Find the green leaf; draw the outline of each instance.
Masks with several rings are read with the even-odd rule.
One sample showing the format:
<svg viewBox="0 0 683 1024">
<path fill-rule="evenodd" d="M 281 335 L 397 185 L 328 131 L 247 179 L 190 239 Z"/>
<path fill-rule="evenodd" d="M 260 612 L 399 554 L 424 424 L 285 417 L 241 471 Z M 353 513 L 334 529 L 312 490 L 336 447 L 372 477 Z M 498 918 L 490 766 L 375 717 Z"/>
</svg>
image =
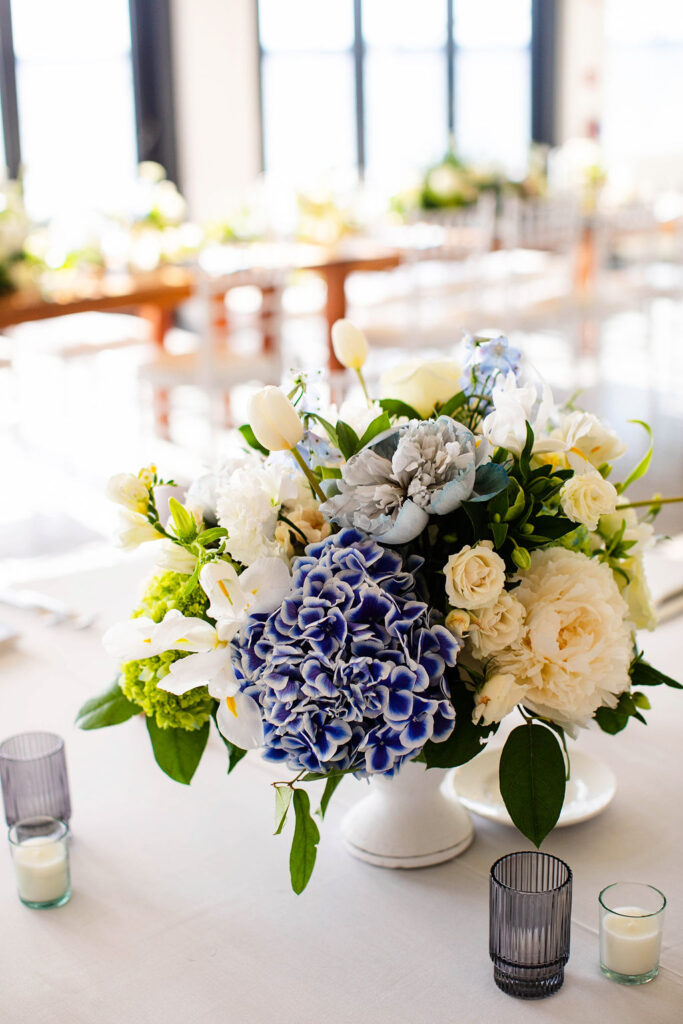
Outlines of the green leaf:
<svg viewBox="0 0 683 1024">
<path fill-rule="evenodd" d="M 197 538 L 197 542 L 204 546 L 214 543 L 215 541 L 228 536 L 228 532 L 225 528 L 216 526 L 218 527 L 212 527 L 201 532 Z"/>
<path fill-rule="evenodd" d="M 509 480 L 507 472 L 501 465 L 494 463 L 489 463 L 480 467 L 476 470 L 474 489 L 472 494 L 468 500 L 470 502 L 478 502 L 487 501 L 506 491 Z"/>
<path fill-rule="evenodd" d="M 174 521 L 177 539 L 187 542 L 191 542 L 196 538 L 197 532 L 197 526 L 194 518 L 173 496 L 169 500 L 169 507 Z"/>
<path fill-rule="evenodd" d="M 274 835 L 280 834 L 284 826 L 289 808 L 292 800 L 293 790 L 289 785 L 275 787 L 275 830 Z"/>
<path fill-rule="evenodd" d="M 438 415 L 451 416 L 458 409 L 464 405 L 467 399 L 467 395 L 461 391 L 452 397 L 438 409 Z"/>
<path fill-rule="evenodd" d="M 624 729 L 628 723 L 629 713 L 618 710 L 618 708 L 612 709 L 605 707 L 599 707 L 595 713 L 594 718 L 601 730 L 611 735 L 615 735 Z"/>
<path fill-rule="evenodd" d="M 290 855 L 290 874 L 292 887 L 295 893 L 300 894 L 306 887 L 313 871 L 317 854 L 317 845 L 320 839 L 320 834 L 317 826 L 310 813 L 310 803 L 307 791 L 300 789 L 294 789 L 293 800 L 295 815 L 295 826 Z"/>
<path fill-rule="evenodd" d="M 530 460 L 534 442 L 534 434 L 530 424 L 526 420 L 526 438 L 524 447 L 520 455 L 519 460 L 520 471 L 524 480 L 528 477 L 530 472 Z"/>
<path fill-rule="evenodd" d="M 360 443 L 357 435 L 353 428 L 343 421 L 339 420 L 336 427 L 339 444 L 339 449 L 344 457 L 347 461 L 355 454 L 359 447 Z"/>
<path fill-rule="evenodd" d="M 217 731 L 225 747 L 228 754 L 228 765 L 227 774 L 229 775 L 236 766 L 246 755 L 247 751 L 235 745 L 224 736 L 218 727 L 217 718 L 217 713 L 218 705 L 216 704 L 212 713 L 212 717 L 216 726 Z"/>
<path fill-rule="evenodd" d="M 507 523 L 489 523 L 489 528 L 493 538 L 496 549 L 500 549 L 505 541 L 508 531 L 508 527 Z"/>
<path fill-rule="evenodd" d="M 437 743 L 428 740 L 423 749 L 424 759 L 429 768 L 451 768 L 466 763 L 482 751 L 486 741 L 499 728 L 497 723 L 487 726 L 473 725 L 472 714 L 474 706 L 474 694 L 458 679 L 450 685 L 451 701 L 455 710 L 456 720 L 454 730 L 445 741 Z"/>
<path fill-rule="evenodd" d="M 209 720 L 198 730 L 190 731 L 178 728 L 160 729 L 153 718 L 147 718 L 147 726 L 155 758 L 160 768 L 173 780 L 186 785 L 190 784 L 206 745 L 209 733 Z"/>
<path fill-rule="evenodd" d="M 633 686 L 646 686 L 667 685 L 676 689 L 683 689 L 683 685 L 655 668 L 648 663 L 642 660 L 642 655 L 638 655 L 640 656 L 632 662 L 630 669 L 630 675 Z"/>
<path fill-rule="evenodd" d="M 380 416 L 376 417 L 369 425 L 360 439 L 358 448 L 362 448 L 366 445 L 374 438 L 381 433 L 387 430 L 391 429 L 391 423 L 387 413 L 383 412 Z"/>
<path fill-rule="evenodd" d="M 577 524 L 562 515 L 540 515 L 530 521 L 534 527 L 534 533 L 541 535 L 550 539 L 557 539 L 571 532 L 576 529 Z"/>
<path fill-rule="evenodd" d="M 119 686 L 118 676 L 109 689 L 98 696 L 87 700 L 78 711 L 75 724 L 81 729 L 88 730 L 119 724 L 136 715 L 141 713 L 141 708 L 125 696 Z"/>
<path fill-rule="evenodd" d="M 330 800 L 336 789 L 344 777 L 343 774 L 328 776 L 318 811 L 321 818 L 324 818 Z"/>
<path fill-rule="evenodd" d="M 625 492 L 630 485 L 642 477 L 648 470 L 653 454 L 653 436 L 652 431 L 649 425 L 643 421 L 635 419 L 628 422 L 642 426 L 647 433 L 650 443 L 648 449 L 643 457 L 629 475 L 624 482 L 616 485 L 616 489 L 619 494 Z"/>
<path fill-rule="evenodd" d="M 244 439 L 249 446 L 265 455 L 270 455 L 269 451 L 257 440 L 252 428 L 249 424 L 244 424 L 238 428 Z"/>
<path fill-rule="evenodd" d="M 407 417 L 410 419 L 416 419 L 420 420 L 424 418 L 413 407 L 406 403 L 396 399 L 386 398 L 379 401 L 380 407 L 388 413 L 390 417 L 396 418 Z"/>
<path fill-rule="evenodd" d="M 509 482 L 507 497 L 508 506 L 507 510 L 503 512 L 503 518 L 505 522 L 510 522 L 517 518 L 523 513 L 526 503 L 526 496 L 518 481 L 513 479 Z M 495 511 L 500 511 L 496 507 Z"/>
<path fill-rule="evenodd" d="M 304 414 L 305 420 L 312 419 L 318 422 L 324 429 L 328 435 L 329 439 L 334 446 L 338 448 L 339 446 L 337 431 L 330 422 L 317 413 L 312 412 L 308 412 Z"/>
<path fill-rule="evenodd" d="M 499 774 L 501 794 L 515 827 L 538 847 L 556 824 L 562 808 L 566 786 L 564 757 L 560 746 L 553 732 L 541 725 L 528 724 L 518 727 L 509 735 L 500 757 Z"/>
</svg>

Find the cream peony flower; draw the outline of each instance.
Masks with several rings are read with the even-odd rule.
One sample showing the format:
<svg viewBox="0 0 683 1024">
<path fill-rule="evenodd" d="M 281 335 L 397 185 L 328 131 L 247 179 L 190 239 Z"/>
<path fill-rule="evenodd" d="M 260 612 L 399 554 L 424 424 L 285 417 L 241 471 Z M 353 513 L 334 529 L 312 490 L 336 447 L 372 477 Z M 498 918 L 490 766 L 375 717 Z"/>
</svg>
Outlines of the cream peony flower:
<svg viewBox="0 0 683 1024">
<path fill-rule="evenodd" d="M 483 688 L 475 695 L 475 706 L 472 713 L 472 720 L 474 724 L 490 725 L 500 721 L 516 707 L 523 699 L 527 690 L 526 686 L 518 682 L 514 674 L 498 672 L 485 681 Z"/>
<path fill-rule="evenodd" d="M 514 674 L 519 682 L 528 687 L 523 703 L 532 710 L 571 730 L 575 726 L 585 726 L 600 706 L 614 707 L 620 694 L 630 687 L 629 668 L 632 655 L 632 636 L 626 621 L 628 609 L 609 567 L 581 553 L 558 547 L 532 553 L 530 569 L 519 574 L 520 585 L 514 593 L 527 612 L 520 640 L 496 655 L 494 661 L 495 671 Z"/>
<path fill-rule="evenodd" d="M 451 555 L 443 570 L 446 577 L 446 591 L 450 604 L 456 608 L 477 609 L 495 601 L 502 591 L 505 581 L 505 562 L 493 549 L 493 542 L 484 541 L 473 547 L 466 545 L 456 554 Z"/>
<path fill-rule="evenodd" d="M 286 511 L 287 518 L 296 529 L 281 520 L 276 525 L 274 536 L 287 558 L 291 558 L 295 552 L 294 543 L 299 545 L 319 542 L 329 536 L 332 528 L 317 507 L 311 506 L 307 507 L 297 506 L 296 508 Z"/>
<path fill-rule="evenodd" d="M 596 530 L 601 516 L 609 515 L 615 510 L 618 497 L 616 487 L 594 470 L 586 473 L 577 473 L 565 482 L 560 493 L 560 501 L 562 509 L 567 517 L 574 522 L 581 524 L 592 530 Z"/>
<path fill-rule="evenodd" d="M 553 431 L 553 436 L 565 442 L 569 450 L 573 449 L 581 454 L 592 465 L 597 468 L 604 463 L 611 463 L 625 453 L 626 447 L 615 432 L 604 424 L 596 415 L 578 410 L 576 410 L 563 416 L 559 427 Z"/>
<path fill-rule="evenodd" d="M 381 397 L 398 399 L 411 406 L 423 417 L 429 416 L 434 410 L 437 403 L 441 405 L 461 390 L 460 379 L 462 375 L 462 368 L 455 359 L 428 360 L 414 359 L 392 367 L 383 374 L 381 380 Z"/>
<path fill-rule="evenodd" d="M 504 648 L 515 644 L 520 637 L 524 615 L 524 608 L 514 595 L 503 590 L 495 602 L 479 609 L 471 615 L 470 621 L 469 642 L 472 654 L 480 661 L 488 658 Z"/>
</svg>

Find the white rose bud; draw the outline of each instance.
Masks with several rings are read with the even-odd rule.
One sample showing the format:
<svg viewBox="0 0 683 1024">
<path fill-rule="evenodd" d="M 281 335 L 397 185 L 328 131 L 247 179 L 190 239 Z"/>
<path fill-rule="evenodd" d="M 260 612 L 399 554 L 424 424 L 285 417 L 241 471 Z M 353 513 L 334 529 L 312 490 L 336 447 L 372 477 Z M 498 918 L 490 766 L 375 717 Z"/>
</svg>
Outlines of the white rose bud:
<svg viewBox="0 0 683 1024">
<path fill-rule="evenodd" d="M 280 451 L 294 449 L 303 436 L 303 425 L 293 405 L 280 388 L 271 385 L 263 388 L 253 395 L 248 405 L 248 419 L 258 442 L 270 451 Z"/>
<path fill-rule="evenodd" d="M 470 625 L 470 616 L 467 611 L 460 609 L 453 609 L 447 615 L 445 621 L 446 628 L 457 637 L 462 638 L 468 632 Z"/>
<path fill-rule="evenodd" d="M 109 479 L 106 489 L 106 495 L 112 501 L 134 512 L 141 513 L 146 512 L 149 498 L 148 489 L 144 482 L 134 475 L 127 473 L 121 473 L 113 476 Z"/>
<path fill-rule="evenodd" d="M 368 344 L 364 333 L 350 321 L 346 319 L 342 319 L 335 322 L 332 327 L 331 334 L 333 349 L 338 360 L 344 367 L 356 370 L 361 369 L 367 360 L 368 352 Z"/>
<path fill-rule="evenodd" d="M 382 375 L 381 382 L 382 397 L 400 400 L 411 406 L 423 417 L 427 417 L 434 411 L 437 404 L 443 404 L 461 389 L 460 380 L 463 370 L 457 360 L 449 359 L 426 361 L 415 359 L 393 367 Z"/>
<path fill-rule="evenodd" d="M 589 472 L 575 475 L 565 482 L 560 493 L 561 507 L 567 517 L 574 522 L 581 524 L 592 530 L 596 530 L 601 516 L 615 512 L 618 494 L 615 487 L 596 472 Z"/>
<path fill-rule="evenodd" d="M 125 550 L 131 550 L 146 542 L 158 540 L 162 537 L 144 515 L 122 507 L 119 528 L 116 538 L 117 545 Z"/>
<path fill-rule="evenodd" d="M 505 580 L 505 562 L 493 549 L 492 541 L 484 541 L 473 547 L 467 545 L 459 552 L 450 556 L 443 570 L 446 577 L 446 591 L 450 604 L 458 608 L 477 609 L 496 601 L 504 586 Z"/>
<path fill-rule="evenodd" d="M 513 646 L 520 637 L 524 615 L 524 607 L 510 592 L 502 591 L 495 602 L 477 610 L 471 617 L 469 638 L 472 654 L 479 660 L 483 660 L 507 647 Z"/>
<path fill-rule="evenodd" d="M 501 720 L 514 709 L 524 696 L 528 687 L 517 682 L 516 677 L 511 673 L 498 672 L 491 676 L 485 683 L 483 687 L 475 696 L 475 707 L 472 714 L 472 720 L 474 724 L 490 725 Z"/>
</svg>

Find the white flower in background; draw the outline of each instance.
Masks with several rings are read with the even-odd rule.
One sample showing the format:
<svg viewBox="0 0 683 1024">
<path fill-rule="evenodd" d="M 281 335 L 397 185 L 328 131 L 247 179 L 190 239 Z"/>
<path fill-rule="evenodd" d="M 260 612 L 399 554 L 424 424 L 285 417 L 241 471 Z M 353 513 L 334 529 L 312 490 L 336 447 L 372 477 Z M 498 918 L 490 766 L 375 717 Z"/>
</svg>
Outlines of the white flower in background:
<svg viewBox="0 0 683 1024">
<path fill-rule="evenodd" d="M 494 661 L 495 671 L 513 674 L 520 683 L 528 687 L 524 700 L 525 706 L 571 731 L 576 726 L 585 726 L 600 706 L 615 707 L 620 694 L 630 688 L 629 668 L 633 652 L 631 631 L 626 621 L 628 610 L 609 566 L 578 552 L 557 547 L 532 553 L 530 569 L 519 574 L 520 584 L 514 594 L 527 611 L 519 641 L 496 655 Z"/>
<path fill-rule="evenodd" d="M 524 608 L 512 593 L 503 590 L 494 602 L 472 612 L 470 619 L 469 642 L 471 653 L 480 661 L 488 658 L 504 648 L 515 644 L 520 637 L 524 615 Z"/>
<path fill-rule="evenodd" d="M 368 354 L 368 343 L 364 333 L 354 324 L 350 321 L 345 319 L 339 319 L 332 325 L 331 338 L 334 352 L 339 362 L 346 368 L 360 370 L 366 362 Z"/>
<path fill-rule="evenodd" d="M 434 410 L 437 403 L 442 404 L 461 390 L 460 383 L 462 368 L 455 359 L 426 360 L 414 359 L 392 367 L 382 375 L 380 385 L 382 397 L 400 400 L 411 406 L 423 417 L 429 416 Z"/>
<path fill-rule="evenodd" d="M 169 671 L 158 684 L 159 688 L 179 696 L 199 686 L 208 686 L 210 695 L 221 702 L 216 716 L 219 729 L 229 741 L 244 749 L 251 749 L 263 745 L 263 729 L 258 703 L 242 692 L 232 670 L 230 649 L 227 642 L 221 641 L 217 629 L 203 619 L 185 616 L 177 610 L 170 610 L 159 624 L 146 617 L 134 618 L 113 627 L 104 635 L 105 650 L 122 662 L 138 660 L 173 650 L 190 653 L 171 663 Z"/>
<path fill-rule="evenodd" d="M 481 690 L 476 693 L 472 719 L 473 723 L 487 726 L 500 721 L 516 707 L 523 699 L 527 690 L 526 686 L 518 682 L 513 673 L 495 672 L 485 683 Z"/>
<path fill-rule="evenodd" d="M 111 501 L 137 513 L 146 513 L 149 501 L 149 494 L 147 485 L 138 476 L 128 473 L 119 473 L 110 478 L 106 487 L 106 495 Z"/>
<path fill-rule="evenodd" d="M 185 575 L 192 575 L 196 567 L 197 558 L 174 541 L 163 539 L 157 549 L 157 566 L 165 570 Z"/>
<path fill-rule="evenodd" d="M 207 612 L 216 622 L 216 630 L 221 641 L 231 640 L 237 633 L 249 615 L 273 611 L 279 607 L 290 587 L 291 579 L 288 567 L 282 559 L 275 557 L 259 558 L 239 575 L 231 564 L 225 561 L 216 561 L 205 564 L 200 573 L 200 584 L 210 602 Z"/>
<path fill-rule="evenodd" d="M 590 413 L 576 410 L 562 416 L 560 426 L 552 431 L 552 435 L 565 442 L 568 451 L 582 454 L 590 464 L 596 468 L 605 463 L 611 463 L 625 453 L 626 447 L 617 434 L 596 416 Z"/>
<path fill-rule="evenodd" d="M 333 418 L 333 423 L 336 418 L 343 420 L 352 428 L 360 439 L 370 425 L 382 413 L 382 409 L 378 402 L 372 402 L 370 406 L 364 401 L 360 402 L 353 399 L 346 399 L 339 408 L 338 415 Z"/>
<path fill-rule="evenodd" d="M 630 577 L 627 583 L 621 573 L 615 573 L 615 579 L 629 610 L 629 620 L 635 629 L 654 629 L 657 624 L 657 614 L 647 580 L 643 560 L 643 553 L 654 544 L 654 527 L 650 523 L 639 521 L 635 509 L 622 509 L 618 506 L 613 514 L 601 517 L 599 525 L 600 533 L 607 538 L 611 538 L 620 531 L 625 524 L 622 541 L 634 545 L 628 549 L 626 558 L 619 560 L 619 567 Z"/>
<path fill-rule="evenodd" d="M 635 509 L 627 508 L 622 510 L 618 504 L 613 513 L 601 517 L 599 525 L 600 531 L 605 537 L 610 537 L 619 532 L 623 524 L 626 523 L 621 542 L 632 542 L 633 546 L 629 548 L 629 557 L 640 555 L 654 545 L 654 528 L 652 524 L 639 520 Z M 620 501 L 624 503 L 623 496 Z"/>
<path fill-rule="evenodd" d="M 452 609 L 447 615 L 445 621 L 445 627 L 457 637 L 462 638 L 468 633 L 470 626 L 470 616 L 468 612 L 462 609 Z"/>
<path fill-rule="evenodd" d="M 561 439 L 549 437 L 547 433 L 548 424 L 556 409 L 550 388 L 545 384 L 540 401 L 537 389 L 533 386 L 518 386 L 514 372 L 510 371 L 502 385 L 497 385 L 492 392 L 493 411 L 486 416 L 482 424 L 482 433 L 493 447 L 502 447 L 519 456 L 526 442 L 526 422 L 531 425 L 535 436 L 533 453 L 563 450 L 567 446 Z"/>
<path fill-rule="evenodd" d="M 160 540 L 160 535 L 152 524 L 147 520 L 146 516 L 122 507 L 120 511 L 119 525 L 115 538 L 116 545 L 126 550 L 133 550 L 141 544 L 152 541 Z"/>
<path fill-rule="evenodd" d="M 618 496 L 615 486 L 594 470 L 584 473 L 577 473 L 565 482 L 560 492 L 560 503 L 565 515 L 573 522 L 584 525 L 591 530 L 596 530 L 601 516 L 607 515 L 615 511 Z"/>
<path fill-rule="evenodd" d="M 474 201 L 477 196 L 477 190 L 468 178 L 466 173 L 449 162 L 445 162 L 431 171 L 428 175 L 426 183 L 428 188 L 433 195 L 445 202 L 459 197 L 464 201 Z"/>
<path fill-rule="evenodd" d="M 303 424 L 294 406 L 280 388 L 270 385 L 261 389 L 250 398 L 248 409 L 248 420 L 258 442 L 270 451 L 281 451 L 294 449 L 303 437 Z"/>
<path fill-rule="evenodd" d="M 443 570 L 446 577 L 446 591 L 450 604 L 456 608 L 465 609 L 479 609 L 497 600 L 504 586 L 505 580 L 505 562 L 493 549 L 492 541 L 483 541 L 473 547 L 466 545 L 457 553 L 450 556 Z"/>
</svg>

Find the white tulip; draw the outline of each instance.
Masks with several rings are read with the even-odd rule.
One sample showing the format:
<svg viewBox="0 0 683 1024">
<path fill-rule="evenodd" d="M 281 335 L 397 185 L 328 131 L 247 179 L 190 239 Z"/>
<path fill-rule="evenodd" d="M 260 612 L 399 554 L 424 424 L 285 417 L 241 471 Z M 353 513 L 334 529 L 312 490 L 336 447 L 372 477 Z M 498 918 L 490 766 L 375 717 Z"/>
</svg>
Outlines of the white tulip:
<svg viewBox="0 0 683 1024">
<path fill-rule="evenodd" d="M 280 388 L 270 385 L 258 391 L 250 400 L 248 408 L 248 418 L 254 434 L 261 445 L 270 451 L 293 450 L 303 437 L 303 425 L 293 405 Z"/>
<path fill-rule="evenodd" d="M 356 370 L 361 369 L 367 360 L 368 352 L 368 342 L 363 332 L 350 321 L 346 319 L 342 319 L 335 322 L 332 328 L 331 335 L 334 352 L 338 360 L 344 367 Z"/>
<path fill-rule="evenodd" d="M 436 404 L 442 404 L 461 390 L 460 379 L 462 375 L 462 369 L 459 363 L 454 359 L 428 360 L 414 359 L 393 367 L 383 374 L 381 380 L 381 391 L 382 397 L 400 400 L 411 406 L 424 418 L 434 412 Z"/>
<path fill-rule="evenodd" d="M 143 513 L 147 510 L 149 499 L 148 488 L 140 478 L 130 473 L 120 473 L 111 477 L 107 483 L 106 494 L 110 500 L 134 512 Z"/>
</svg>

